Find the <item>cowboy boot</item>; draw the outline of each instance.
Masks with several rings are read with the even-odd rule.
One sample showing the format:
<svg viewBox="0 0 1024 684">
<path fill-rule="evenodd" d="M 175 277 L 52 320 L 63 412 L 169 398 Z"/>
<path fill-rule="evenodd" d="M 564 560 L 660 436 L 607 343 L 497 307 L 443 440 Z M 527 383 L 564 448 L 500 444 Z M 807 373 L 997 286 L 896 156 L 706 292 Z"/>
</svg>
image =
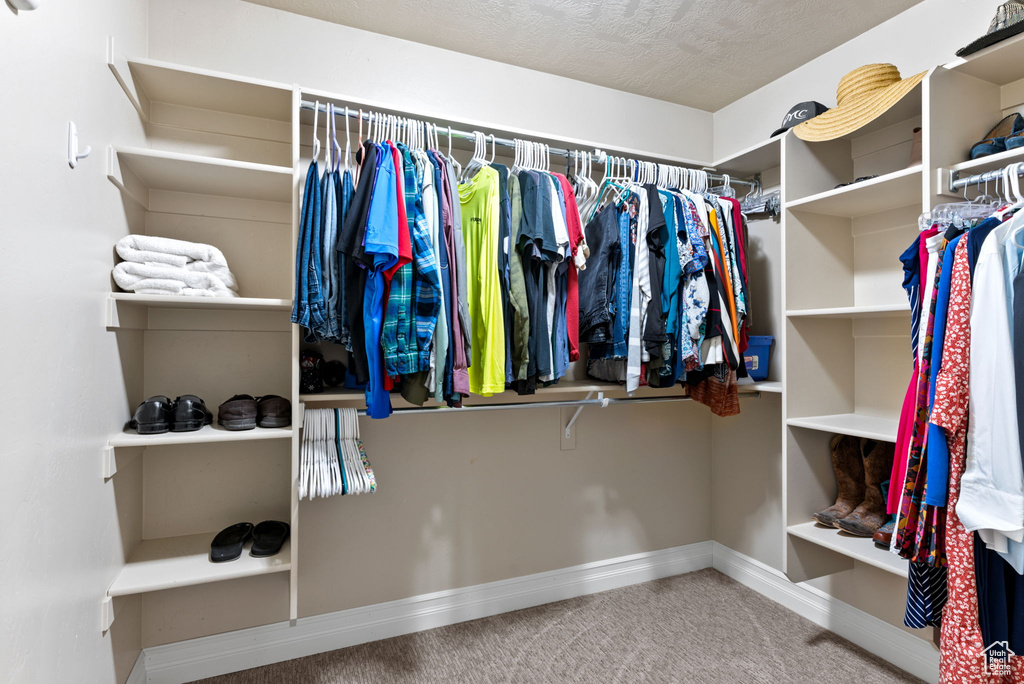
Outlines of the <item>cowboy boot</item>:
<svg viewBox="0 0 1024 684">
<path fill-rule="evenodd" d="M 864 449 L 864 465 L 865 497 L 863 502 L 850 514 L 836 523 L 839 528 L 853 535 L 863 537 L 872 537 L 886 521 L 889 517 L 886 512 L 886 501 L 882 494 L 881 485 L 891 472 L 894 454 L 894 444 L 877 441 L 872 447 Z"/>
<path fill-rule="evenodd" d="M 832 463 L 838 490 L 836 503 L 824 510 L 813 514 L 813 518 L 822 525 L 834 527 L 838 520 L 847 516 L 864 500 L 864 476 L 860 445 L 858 438 L 844 435 L 836 435 L 831 441 Z"/>
</svg>

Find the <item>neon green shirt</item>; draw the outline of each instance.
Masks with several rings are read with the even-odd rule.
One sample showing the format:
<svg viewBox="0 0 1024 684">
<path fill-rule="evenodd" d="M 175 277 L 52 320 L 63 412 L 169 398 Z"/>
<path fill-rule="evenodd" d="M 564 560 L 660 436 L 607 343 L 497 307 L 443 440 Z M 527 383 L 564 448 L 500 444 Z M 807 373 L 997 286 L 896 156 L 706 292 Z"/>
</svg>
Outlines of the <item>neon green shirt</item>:
<svg viewBox="0 0 1024 684">
<path fill-rule="evenodd" d="M 503 392 L 505 388 L 505 356 L 504 329 L 498 263 L 500 202 L 499 197 L 499 179 L 497 170 L 485 166 L 471 181 L 459 185 L 459 191 L 466 256 L 468 305 L 471 322 L 472 357 L 469 372 L 470 393 L 486 396 Z"/>
</svg>

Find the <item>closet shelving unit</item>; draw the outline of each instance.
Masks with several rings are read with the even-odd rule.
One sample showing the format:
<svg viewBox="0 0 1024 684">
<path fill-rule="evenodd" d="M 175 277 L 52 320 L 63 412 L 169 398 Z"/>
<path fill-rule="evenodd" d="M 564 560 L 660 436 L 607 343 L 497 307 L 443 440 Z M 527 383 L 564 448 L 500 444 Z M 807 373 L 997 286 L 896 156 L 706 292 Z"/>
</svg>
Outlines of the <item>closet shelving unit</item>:
<svg viewBox="0 0 1024 684">
<path fill-rule="evenodd" d="M 299 108 L 302 98 L 402 114 L 379 103 L 151 60 L 120 58 L 110 47 L 108 65 L 146 125 L 148 147 L 111 147 L 108 153 L 108 178 L 122 193 L 136 232 L 212 243 L 223 250 L 239 282 L 240 298 L 162 297 L 113 292 L 107 302 L 107 327 L 118 333 L 125 361 L 130 407 L 152 394 L 198 393 L 214 411 L 226 386 L 254 394 L 278 393 L 292 399 L 294 427 L 300 425 L 302 404 L 363 406 L 362 391 L 340 391 L 308 396 L 299 394 L 299 333 L 289 322 L 300 187 L 311 151 L 308 145 L 312 114 Z M 106 592 L 104 628 L 113 620 L 112 598 L 275 573 L 288 577 L 287 585 L 273 585 L 288 595 L 288 619 L 297 619 L 299 512 L 296 488 L 300 428 L 229 432 L 213 426 L 191 433 L 143 436 L 126 429 L 111 436 L 104 451 L 104 475 L 118 485 L 143 488 L 144 504 L 120 512 L 122 525 L 137 531 L 126 543 L 126 564 Z M 226 478 L 259 447 L 261 460 L 276 467 L 277 476 L 260 471 L 263 498 L 246 495 L 243 501 L 203 500 L 199 515 L 190 510 L 175 518 L 166 507 L 149 509 L 149 499 L 168 499 L 168 487 L 190 481 L 186 472 L 168 476 L 168 463 L 195 457 L 204 460 L 204 479 Z M 280 554 L 269 559 L 248 558 L 222 565 L 208 562 L 209 541 L 218 529 L 240 519 L 260 520 L 268 518 L 290 520 L 293 535 Z M 618 385 L 566 379 L 557 386 L 539 389 L 535 399 L 507 393 L 490 398 L 473 397 L 470 403 L 540 402 L 556 397 L 578 399 L 592 392 L 625 396 Z M 598 146 L 584 141 L 556 140 L 530 132 L 504 129 L 509 134 L 586 149 Z M 213 373 L 190 367 L 188 354 L 167 363 L 165 355 L 183 347 L 206 356 L 201 366 Z M 694 166 L 700 162 L 617 148 L 612 153 Z M 781 393 L 780 380 L 744 385 L 742 395 Z M 684 388 L 640 389 L 637 397 L 682 397 Z M 132 478 L 114 473 L 127 470 L 139 462 L 142 475 Z M 496 130 L 496 126 L 462 121 L 463 126 Z M 733 177 L 747 176 L 739 158 Z M 767 156 L 779 156 L 776 143 Z"/>
<path fill-rule="evenodd" d="M 872 541 L 814 525 L 811 514 L 832 504 L 836 492 L 828 444 L 834 433 L 895 443 L 901 404 L 911 372 L 910 312 L 902 284 L 902 269 L 898 257 L 917 233 L 917 218 L 923 209 L 925 164 L 909 164 L 913 131 L 925 118 L 925 85 L 921 85 L 876 121 L 846 137 L 823 143 L 805 143 L 790 132 L 783 137 L 784 285 L 786 317 L 782 343 L 786 369 L 783 417 L 783 504 L 786 533 L 785 571 L 793 581 L 806 580 L 852 568 L 855 561 L 905 576 L 907 562 L 874 546 Z M 835 188 L 865 175 L 878 177 Z"/>
<path fill-rule="evenodd" d="M 130 411 L 148 395 L 198 393 L 216 415 L 217 406 L 234 393 L 291 395 L 291 344 L 292 215 L 295 194 L 292 152 L 292 87 L 147 60 L 128 60 L 115 55 L 111 45 L 107 62 L 146 126 L 147 147 L 110 147 L 107 157 L 109 179 L 122 194 L 132 232 L 215 244 L 223 251 L 239 283 L 239 298 L 197 298 L 113 292 L 106 303 L 106 326 L 118 335 Z M 246 555 L 227 564 L 209 562 L 209 542 L 218 530 L 240 520 L 280 519 L 294 523 L 291 448 L 297 430 L 286 428 L 230 432 L 214 424 L 195 432 L 140 435 L 127 428 L 110 436 L 103 451 L 103 473 L 116 488 L 126 563 L 105 592 L 103 629 L 114 620 L 113 599 L 182 587 L 275 574 L 286 579 L 266 586 L 266 594 L 287 598 L 295 548 L 290 542 L 274 557 L 259 559 Z"/>
<path fill-rule="evenodd" d="M 919 88 L 870 126 L 838 142 L 807 144 L 788 134 L 754 146 L 713 165 L 716 170 L 739 178 L 767 172 L 764 187 L 780 186 L 783 200 L 782 222 L 752 221 L 751 234 L 774 235 L 765 248 L 754 332 L 776 335 L 769 381 L 743 386 L 742 392 L 779 396 L 785 570 L 795 582 L 849 569 L 858 562 L 896 574 L 905 574 L 906 563 L 863 540 L 812 525 L 809 514 L 830 504 L 835 492 L 827 445 L 832 432 L 892 441 L 911 362 L 909 317 L 898 256 L 915 235 L 917 214 L 948 197 L 949 170 L 967 173 L 998 167 L 1016 154 L 974 163 L 963 161 L 971 143 L 1016 102 L 1024 61 L 1003 58 L 1024 52 L 1024 41 L 1015 39 L 933 72 Z M 201 299 L 111 293 L 106 323 L 119 336 L 130 407 L 152 394 L 199 393 L 213 409 L 231 393 L 280 394 L 293 400 L 293 425 L 299 425 L 301 404 L 362 406 L 362 392 L 345 390 L 299 395 L 299 333 L 289 321 L 300 186 L 308 162 L 311 113 L 299 109 L 302 98 L 389 112 L 378 103 L 151 60 L 120 58 L 111 49 L 108 64 L 147 126 L 148 148 L 113 147 L 108 155 L 110 181 L 123 193 L 133 231 L 207 242 L 220 246 L 239 280 L 242 297 Z M 297 619 L 299 508 L 296 491 L 299 428 L 232 433 L 211 427 L 195 433 L 140 436 L 125 430 L 111 435 L 104 451 L 105 474 L 139 468 L 135 476 L 113 476 L 114 485 L 130 488 L 128 510 L 118 512 L 126 533 L 125 565 L 107 591 L 105 628 L 114 615 L 110 599 L 172 588 L 275 574 L 287 579 L 268 588 L 288 596 L 287 618 Z M 294 537 L 277 557 L 214 566 L 206 558 L 212 533 L 239 519 L 289 519 Z M 214 498 L 187 470 L 201 461 L 204 481 L 213 482 L 248 469 L 253 489 L 238 500 Z M 540 389 L 535 401 L 621 391 L 618 386 L 569 377 L 558 386 Z M 912 130 L 924 126 L 924 164 L 907 168 Z M 879 178 L 838 189 L 833 185 L 876 173 Z M 683 390 L 643 389 L 642 396 L 679 395 Z M 480 402 L 531 401 L 506 393 Z M 504 133 L 548 141 L 543 135 L 504 129 Z M 185 499 L 173 509 L 165 505 L 172 493 Z M 618 150 L 623 155 L 658 158 L 638 151 Z M 190 363 L 190 354 L 203 356 L 203 364 Z M 567 141 L 578 148 L 594 146 L 584 141 Z"/>
<path fill-rule="evenodd" d="M 909 305 L 901 288 L 902 270 L 898 257 L 916 235 L 918 214 L 960 195 L 950 191 L 951 174 L 975 175 L 1024 159 L 1024 151 L 1018 150 L 968 161 L 969 149 L 995 122 L 1024 103 L 1024 37 L 1018 37 L 933 70 L 916 90 L 873 124 L 837 142 L 807 144 L 790 134 L 785 137 L 784 213 L 786 317 L 783 344 L 786 359 L 784 441 L 786 541 L 786 572 L 792 580 L 804 580 L 849 569 L 857 562 L 906 576 L 906 562 L 873 546 L 873 542 L 816 526 L 809 515 L 831 503 L 835 494 L 827 441 L 835 433 L 895 442 L 901 403 L 912 368 Z M 923 164 L 906 168 L 914 126 L 923 127 Z M 834 190 L 822 187 L 877 173 L 879 178 Z"/>
</svg>

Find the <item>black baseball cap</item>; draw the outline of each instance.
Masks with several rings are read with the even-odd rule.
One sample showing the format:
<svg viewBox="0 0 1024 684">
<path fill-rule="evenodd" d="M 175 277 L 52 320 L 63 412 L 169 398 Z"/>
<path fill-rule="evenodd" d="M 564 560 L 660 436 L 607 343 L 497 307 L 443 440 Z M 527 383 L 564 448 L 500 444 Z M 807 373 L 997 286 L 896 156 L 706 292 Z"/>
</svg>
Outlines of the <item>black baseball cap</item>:
<svg viewBox="0 0 1024 684">
<path fill-rule="evenodd" d="M 775 137 L 800 124 L 830 110 L 827 106 L 815 101 L 809 101 L 803 102 L 791 108 L 784 119 L 780 128 L 775 131 L 770 137 Z"/>
</svg>

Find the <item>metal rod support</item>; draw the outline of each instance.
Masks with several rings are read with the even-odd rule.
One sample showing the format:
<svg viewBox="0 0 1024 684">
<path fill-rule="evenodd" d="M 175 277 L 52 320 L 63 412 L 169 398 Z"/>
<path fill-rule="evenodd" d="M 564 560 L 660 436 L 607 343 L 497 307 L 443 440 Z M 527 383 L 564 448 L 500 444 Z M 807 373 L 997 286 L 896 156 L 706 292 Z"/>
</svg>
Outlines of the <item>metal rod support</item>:
<svg viewBox="0 0 1024 684">
<path fill-rule="evenodd" d="M 454 139 L 475 140 L 475 133 L 438 125 L 436 130 L 438 134 L 449 136 Z M 356 109 L 335 107 L 335 116 L 347 116 L 356 119 L 360 118 L 360 111 Z M 505 147 L 515 147 L 515 141 L 511 139 L 488 136 L 488 144 L 492 144 Z M 554 155 L 568 157 L 575 151 L 555 147 L 549 147 L 548 152 Z M 730 178 L 730 183 L 751 187 L 755 187 L 758 181 Z M 317 103 L 305 100 L 301 100 L 301 108 L 312 111 L 317 109 Z M 724 176 L 708 172 L 708 178 L 712 181 L 720 182 L 724 180 Z M 597 150 L 586 152 L 597 155 L 598 161 L 603 161 L 604 152 Z M 371 117 L 370 112 L 362 112 L 362 119 L 369 122 Z M 326 104 L 319 104 L 319 111 L 327 113 L 328 109 Z M 681 166 L 676 163 L 671 166 Z"/>
</svg>

